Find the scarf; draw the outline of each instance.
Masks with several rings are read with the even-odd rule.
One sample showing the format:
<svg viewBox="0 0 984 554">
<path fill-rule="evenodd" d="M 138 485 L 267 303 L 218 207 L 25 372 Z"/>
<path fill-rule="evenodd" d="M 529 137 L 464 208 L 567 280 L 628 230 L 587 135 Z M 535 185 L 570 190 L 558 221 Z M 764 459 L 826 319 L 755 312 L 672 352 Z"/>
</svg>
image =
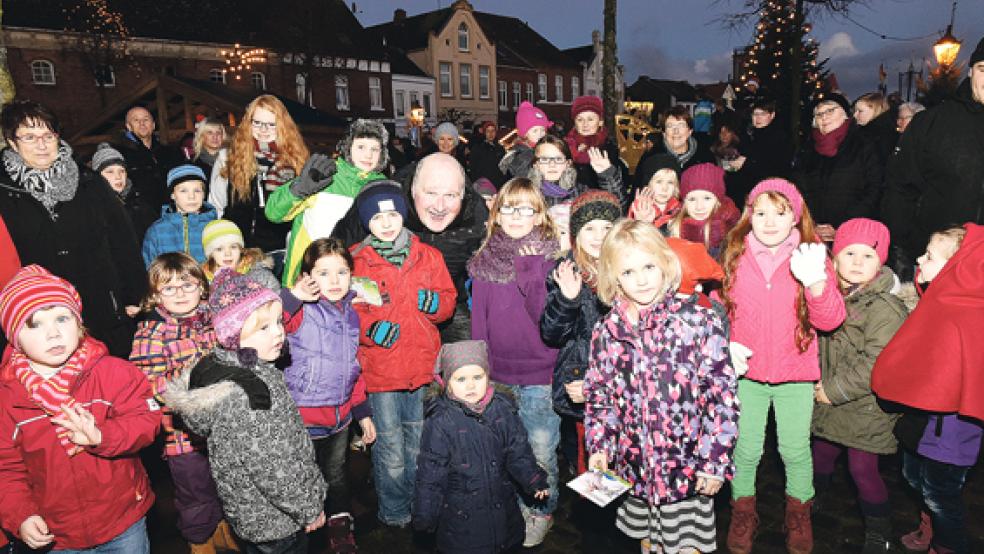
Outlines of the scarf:
<svg viewBox="0 0 984 554">
<path fill-rule="evenodd" d="M 98 348 L 91 348 L 96 351 L 91 353 L 90 348 L 96 344 L 85 339 L 57 373 L 48 379 L 46 379 L 33 370 L 27 357 L 19 350 L 13 351 L 9 362 L 16 378 L 24 386 L 31 401 L 37 405 L 49 416 L 54 417 L 62 414 L 62 405 L 76 407 L 79 403 L 69 392 L 77 377 L 83 370 L 92 354 L 98 354 Z M 63 427 L 53 423 L 59 442 L 70 457 L 79 453 L 84 449 L 71 441 L 71 433 Z"/>
<path fill-rule="evenodd" d="M 678 154 L 666 143 L 664 137 L 664 146 L 667 153 L 676 157 L 681 167 L 685 165 L 694 155 L 697 149 L 697 141 L 692 135 L 688 140 L 688 149 L 682 154 Z"/>
<path fill-rule="evenodd" d="M 841 126 L 825 135 L 821 133 L 819 129 L 815 128 L 812 131 L 812 136 L 815 151 L 822 156 L 827 157 L 834 157 L 845 139 L 851 127 L 851 120 L 847 119 Z"/>
<path fill-rule="evenodd" d="M 199 160 L 211 167 L 214 166 L 217 156 L 209 153 L 206 149 L 202 148 L 195 161 Z M 209 174 L 205 176 L 210 178 Z"/>
<path fill-rule="evenodd" d="M 494 395 L 494 389 L 493 385 L 489 384 L 485 393 L 481 399 L 477 402 L 471 403 L 456 397 L 448 386 L 447 393 L 449 398 L 459 403 L 468 410 L 476 414 L 481 415 L 490 403 Z"/>
<path fill-rule="evenodd" d="M 5 149 L 3 153 L 3 162 L 5 170 L 15 184 L 20 186 L 45 207 L 52 220 L 58 220 L 54 209 L 58 203 L 72 200 L 76 193 L 79 180 L 79 172 L 78 167 L 72 156 L 73 151 L 65 141 L 59 141 L 58 156 L 50 168 L 43 170 L 32 168 L 26 165 L 22 157 L 11 148 Z"/>
<path fill-rule="evenodd" d="M 563 200 L 571 197 L 574 195 L 577 176 L 577 171 L 572 167 L 568 167 L 561 175 L 559 180 L 555 182 L 545 180 L 542 173 L 534 164 L 529 173 L 529 178 L 534 186 L 540 189 L 545 196 L 555 199 Z"/>
<path fill-rule="evenodd" d="M 680 226 L 680 238 L 705 245 L 709 250 L 720 248 L 727 234 L 740 218 L 740 213 L 730 198 L 725 197 L 725 199 L 714 213 L 706 220 L 698 221 L 688 216 L 683 219 Z M 705 227 L 707 230 L 705 236 Z"/>
<path fill-rule="evenodd" d="M 588 154 L 588 149 L 592 147 L 602 148 L 607 140 L 607 132 L 604 127 L 600 127 L 597 133 L 593 135 L 585 136 L 578 133 L 575 127 L 569 131 L 565 139 L 572 153 L 573 159 L 576 164 L 590 164 L 590 158 Z"/>
<path fill-rule="evenodd" d="M 257 176 L 261 185 L 263 190 L 270 192 L 274 191 L 282 185 L 295 178 L 296 174 L 293 168 L 284 166 L 278 166 L 278 162 L 280 158 L 279 152 L 275 142 L 265 143 L 260 143 L 254 139 L 254 155 L 256 159 L 257 167 Z"/>
<path fill-rule="evenodd" d="M 516 279 L 515 266 L 515 260 L 519 255 L 520 249 L 525 246 L 532 246 L 534 252 L 546 258 L 554 254 L 560 248 L 556 238 L 547 238 L 543 230 L 539 227 L 535 227 L 528 235 L 518 239 L 511 238 L 500 228 L 494 232 L 479 251 L 467 264 L 468 273 L 473 277 L 494 283 L 504 284 L 512 282 Z"/>
<path fill-rule="evenodd" d="M 402 267 L 409 254 L 411 243 L 411 234 L 404 226 L 394 241 L 383 241 L 370 234 L 367 238 L 371 247 L 382 257 L 388 262 L 397 267 Z"/>
</svg>

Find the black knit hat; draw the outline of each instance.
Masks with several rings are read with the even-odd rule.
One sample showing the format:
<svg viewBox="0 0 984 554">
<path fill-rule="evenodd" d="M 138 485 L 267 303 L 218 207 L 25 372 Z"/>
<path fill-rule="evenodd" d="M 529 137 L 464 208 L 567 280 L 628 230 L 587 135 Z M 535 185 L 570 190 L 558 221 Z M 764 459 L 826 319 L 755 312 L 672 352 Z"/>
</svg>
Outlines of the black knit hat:
<svg viewBox="0 0 984 554">
<path fill-rule="evenodd" d="M 614 222 L 621 217 L 621 208 L 618 198 L 610 192 L 595 189 L 583 193 L 574 200 L 572 205 L 569 224 L 571 241 L 573 243 L 582 227 L 592 220 L 604 220 Z"/>
<path fill-rule="evenodd" d="M 978 62 L 984 61 L 984 37 L 978 43 L 975 50 L 971 55 L 968 65 L 969 67 L 973 67 Z"/>
<path fill-rule="evenodd" d="M 669 154 L 660 153 L 647 157 L 639 166 L 636 170 L 636 179 L 635 183 L 637 190 L 646 187 L 653 176 L 659 171 L 663 169 L 672 169 L 676 174 L 678 181 L 681 173 L 681 167 L 676 157 Z"/>
<path fill-rule="evenodd" d="M 813 103 L 812 108 L 814 112 L 819 105 L 825 102 L 833 102 L 841 106 L 849 118 L 852 113 L 851 104 L 846 97 L 839 93 L 835 92 L 827 92 L 825 93 L 818 94 Z"/>
</svg>

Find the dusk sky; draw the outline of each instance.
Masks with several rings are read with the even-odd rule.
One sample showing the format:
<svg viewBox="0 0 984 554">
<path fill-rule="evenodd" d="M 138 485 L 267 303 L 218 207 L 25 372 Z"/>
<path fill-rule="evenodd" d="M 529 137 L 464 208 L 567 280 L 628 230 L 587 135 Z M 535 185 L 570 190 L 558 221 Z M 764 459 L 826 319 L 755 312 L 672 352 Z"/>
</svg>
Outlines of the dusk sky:
<svg viewBox="0 0 984 554">
<path fill-rule="evenodd" d="M 626 69 L 626 79 L 630 85 L 641 74 L 656 78 L 683 79 L 696 83 L 727 79 L 731 70 L 731 50 L 751 43 L 751 25 L 734 32 L 724 29 L 717 20 L 721 15 L 738 10 L 744 2 L 737 0 L 618 0 L 618 58 Z M 877 33 L 905 39 L 923 37 L 916 40 L 884 40 L 840 16 L 813 18 L 813 35 L 821 44 L 821 57 L 830 57 L 828 68 L 835 73 L 843 90 L 852 97 L 877 89 L 877 67 L 883 62 L 888 74 L 887 84 L 890 93 L 898 88 L 898 72 L 906 70 L 911 59 L 917 69 L 925 66 L 924 58 L 935 66 L 931 47 L 948 25 L 952 4 L 950 0 L 863 0 L 850 13 L 851 19 Z M 561 49 L 590 43 L 591 31 L 603 27 L 603 0 L 470 0 L 476 10 L 516 17 L 523 20 Z M 400 6 L 410 15 L 448 6 L 453 0 L 357 0 L 357 17 L 367 26 L 392 20 L 394 10 Z M 954 35 L 963 42 L 958 61 L 965 62 L 984 33 L 984 0 L 961 0 L 957 7 Z"/>
</svg>

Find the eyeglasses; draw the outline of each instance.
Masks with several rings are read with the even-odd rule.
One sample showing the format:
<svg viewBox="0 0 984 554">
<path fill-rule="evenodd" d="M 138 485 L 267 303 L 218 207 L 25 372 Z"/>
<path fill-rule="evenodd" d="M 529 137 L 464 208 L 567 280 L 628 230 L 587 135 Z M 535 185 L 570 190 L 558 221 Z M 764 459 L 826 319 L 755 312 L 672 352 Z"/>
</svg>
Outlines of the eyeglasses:
<svg viewBox="0 0 984 554">
<path fill-rule="evenodd" d="M 833 106 L 824 110 L 820 110 L 815 112 L 815 118 L 820 119 L 830 116 L 836 112 L 841 107 L 837 106 Z"/>
<path fill-rule="evenodd" d="M 538 213 L 538 212 L 535 208 L 527 206 L 516 206 L 504 205 L 499 208 L 499 214 L 508 216 L 517 213 L 523 217 L 531 217 Z"/>
<path fill-rule="evenodd" d="M 538 157 L 537 162 L 544 165 L 560 165 L 566 162 L 568 160 L 562 156 L 558 156 L 556 157 Z"/>
<path fill-rule="evenodd" d="M 186 294 L 191 294 L 201 289 L 201 285 L 198 283 L 187 282 L 179 286 L 166 286 L 159 289 L 159 294 L 163 297 L 171 297 L 177 295 L 179 290 Z"/>
<path fill-rule="evenodd" d="M 16 136 L 17 141 L 30 145 L 33 145 L 38 143 L 51 144 L 57 141 L 58 135 L 50 132 L 39 135 L 28 134 Z"/>
<path fill-rule="evenodd" d="M 253 119 L 251 122 L 252 127 L 258 129 L 268 130 L 276 129 L 277 125 L 276 122 L 264 122 Z"/>
</svg>

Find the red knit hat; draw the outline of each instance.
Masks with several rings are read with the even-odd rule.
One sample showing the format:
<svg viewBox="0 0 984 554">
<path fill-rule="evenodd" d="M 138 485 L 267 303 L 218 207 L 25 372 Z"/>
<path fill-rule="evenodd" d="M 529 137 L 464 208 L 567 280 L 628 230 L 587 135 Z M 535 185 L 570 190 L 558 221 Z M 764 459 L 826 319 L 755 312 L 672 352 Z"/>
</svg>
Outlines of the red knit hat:
<svg viewBox="0 0 984 554">
<path fill-rule="evenodd" d="M 710 192 L 715 195 L 719 202 L 723 202 L 726 194 L 725 189 L 725 173 L 723 169 L 715 164 L 709 163 L 702 163 L 691 166 L 682 173 L 680 183 L 680 198 L 684 199 L 689 192 L 697 190 L 705 190 Z"/>
<path fill-rule="evenodd" d="M 604 119 L 604 110 L 601 98 L 594 96 L 581 96 L 573 100 L 571 111 L 571 117 L 573 121 L 581 113 L 585 111 L 591 111 L 597 114 L 600 118 Z"/>
<path fill-rule="evenodd" d="M 0 292 L 0 326 L 11 344 L 15 344 L 16 338 L 26 321 L 36 312 L 41 309 L 62 306 L 70 310 L 81 323 L 82 304 L 78 293 L 72 284 L 62 278 L 55 276 L 39 265 L 33 264 L 19 270 Z"/>
<path fill-rule="evenodd" d="M 869 246 L 875 250 L 879 258 L 881 264 L 885 264 L 887 260 L 890 241 L 890 234 L 888 228 L 883 224 L 875 220 L 864 218 L 855 218 L 845 222 L 837 229 L 832 251 L 835 256 L 846 247 L 853 244 L 863 244 Z"/>
<path fill-rule="evenodd" d="M 800 221 L 803 208 L 803 198 L 795 185 L 789 181 L 781 178 L 769 178 L 760 182 L 751 190 L 746 199 L 746 206 L 753 206 L 758 196 L 763 193 L 768 191 L 776 192 L 782 195 L 789 201 L 794 213 L 796 224 Z"/>
</svg>

